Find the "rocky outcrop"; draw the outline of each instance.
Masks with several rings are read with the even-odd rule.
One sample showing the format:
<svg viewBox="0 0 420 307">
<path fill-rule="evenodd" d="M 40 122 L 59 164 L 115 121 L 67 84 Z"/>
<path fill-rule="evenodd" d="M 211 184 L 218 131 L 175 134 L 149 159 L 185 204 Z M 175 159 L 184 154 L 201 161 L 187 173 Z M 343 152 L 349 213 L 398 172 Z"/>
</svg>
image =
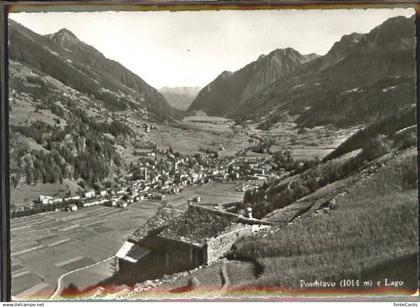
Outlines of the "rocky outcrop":
<svg viewBox="0 0 420 307">
<path fill-rule="evenodd" d="M 240 105 L 245 100 L 253 96 L 256 92 L 260 91 L 276 81 L 283 76 L 293 71 L 302 64 L 315 57 L 313 54 L 306 56 L 291 48 L 279 49 L 273 51 L 267 55 L 262 55 L 255 61 L 235 72 L 222 72 L 217 78 L 204 88 L 200 92 L 189 108 L 189 111 L 201 110 L 210 115 L 223 115 L 234 112 Z"/>
</svg>

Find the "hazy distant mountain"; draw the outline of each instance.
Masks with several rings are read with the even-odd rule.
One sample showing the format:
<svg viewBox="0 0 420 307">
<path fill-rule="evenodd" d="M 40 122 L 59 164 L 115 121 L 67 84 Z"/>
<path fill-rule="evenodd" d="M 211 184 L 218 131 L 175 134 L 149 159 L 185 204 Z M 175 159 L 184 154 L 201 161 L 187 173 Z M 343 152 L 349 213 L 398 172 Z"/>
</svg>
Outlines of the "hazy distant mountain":
<svg viewBox="0 0 420 307">
<path fill-rule="evenodd" d="M 285 114 L 298 115 L 297 123 L 303 126 L 309 126 L 331 124 L 342 126 L 352 125 L 360 123 L 364 124 L 397 111 L 402 107 L 415 103 L 415 29 L 414 18 L 396 17 L 386 21 L 366 34 L 355 33 L 343 36 L 339 41 L 335 43 L 326 55 L 318 57 L 303 56 L 291 49 L 276 51 L 252 63 L 235 73 L 224 73 L 202 90 L 190 108 L 203 110 L 214 114 L 227 116 L 233 118 L 252 119 L 261 123 L 260 128 L 267 128 L 279 121 Z M 276 56 L 280 51 L 283 57 Z"/>
<path fill-rule="evenodd" d="M 201 89 L 201 87 L 163 87 L 158 90 L 166 99 L 172 107 L 183 111 L 187 110 L 190 105 L 197 95 Z"/>
<path fill-rule="evenodd" d="M 251 97 L 257 92 L 265 88 L 276 81 L 281 77 L 288 74 L 293 71 L 302 64 L 316 57 L 316 55 L 303 55 L 290 47 L 285 49 L 277 49 L 267 55 L 262 55 L 255 61 L 235 72 L 223 72 L 213 81 L 201 90 L 197 97 L 190 106 L 189 111 L 197 110 L 201 110 L 210 115 L 224 115 L 233 111 L 240 106 L 242 102 Z"/>
</svg>

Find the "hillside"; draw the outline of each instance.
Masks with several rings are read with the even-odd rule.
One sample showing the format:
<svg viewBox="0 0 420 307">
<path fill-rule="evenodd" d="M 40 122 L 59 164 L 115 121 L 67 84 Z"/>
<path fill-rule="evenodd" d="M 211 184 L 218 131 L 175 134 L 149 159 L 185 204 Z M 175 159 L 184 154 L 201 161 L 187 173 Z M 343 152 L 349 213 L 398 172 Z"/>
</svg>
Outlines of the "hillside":
<svg viewBox="0 0 420 307">
<path fill-rule="evenodd" d="M 417 288 L 417 281 L 413 272 L 417 266 L 418 243 L 417 196 L 416 170 L 417 166 L 417 151 L 413 147 L 384 155 L 374 160 L 362 171 L 328 185 L 294 203 L 287 208 L 275 211 L 266 218 L 280 224 L 272 229 L 240 240 L 233 251 L 233 258 L 242 259 L 253 259 L 261 268 L 262 272 L 259 279 L 249 281 L 245 288 L 260 286 L 266 289 L 300 288 L 300 280 L 312 281 L 317 280 L 336 282 L 343 278 L 365 279 L 372 278 L 395 280 L 403 280 L 405 292 Z"/>
<path fill-rule="evenodd" d="M 96 184 L 113 184 L 120 179 L 128 163 L 125 159 L 127 149 L 136 147 L 147 148 L 155 145 L 140 129 L 144 123 L 168 121 L 177 116 L 178 112 L 170 106 L 162 95 L 155 89 L 148 85 L 140 78 L 116 62 L 105 58 L 99 51 L 77 39 L 70 31 L 63 29 L 51 35 L 40 36 L 10 19 L 9 29 L 10 51 L 9 69 L 10 103 L 10 159 L 12 203 L 27 203 L 44 190 L 52 194 L 73 193 L 82 188 Z M 43 184 L 44 189 L 38 190 L 30 187 L 36 184 Z"/>
<path fill-rule="evenodd" d="M 277 66 L 272 61 L 265 62 L 263 58 L 234 73 L 224 73 L 202 90 L 190 108 L 239 119 L 252 119 L 260 124 L 259 128 L 268 129 L 287 115 L 295 115 L 298 126 L 309 127 L 331 124 L 342 128 L 359 124 L 363 125 L 397 111 L 402 107 L 415 103 L 415 29 L 414 18 L 396 17 L 386 21 L 366 34 L 355 33 L 343 36 L 340 41 L 336 42 L 326 55 L 307 61 L 296 53 L 288 69 L 276 70 Z M 261 70 L 261 73 L 253 71 L 252 67 L 261 68 L 260 62 L 272 66 L 272 70 Z M 248 73 L 255 77 L 260 83 L 247 89 L 249 77 Z M 268 55 L 267 59 L 278 59 Z M 264 78 L 271 75 L 274 78 Z"/>
<path fill-rule="evenodd" d="M 285 178 L 273 180 L 261 188 L 255 191 L 250 191 L 245 194 L 244 204 L 251 206 L 256 217 L 261 218 L 272 215 L 273 211 L 280 209 L 287 208 L 297 200 L 316 192 L 316 191 L 337 181 L 349 178 L 362 172 L 376 159 L 391 152 L 398 152 L 417 145 L 416 128 L 415 107 L 409 107 L 401 112 L 392 114 L 381 120 L 376 121 L 356 132 L 318 163 L 314 162 L 308 167 L 299 169 L 297 161 L 291 158 L 287 151 L 277 156 L 276 161 L 284 168 L 290 171 Z M 298 207 L 298 212 L 303 208 Z"/>
<path fill-rule="evenodd" d="M 324 158 L 325 161 L 339 157 L 345 154 L 359 149 L 366 148 L 371 140 L 375 138 L 381 137 L 400 144 L 416 145 L 416 132 L 417 128 L 416 113 L 416 107 L 412 105 L 399 109 L 400 112 L 392 113 L 368 125 L 354 134 L 338 146 L 337 148 Z"/>
<path fill-rule="evenodd" d="M 165 119 L 176 114 L 164 98 L 157 90 L 150 86 L 139 77 L 118 63 L 106 58 L 97 50 L 81 41 L 70 31 L 63 29 L 53 34 L 42 36 L 35 33 L 10 19 L 9 30 L 9 55 L 11 60 L 16 61 L 38 70 L 72 88 L 80 92 L 102 101 L 106 109 L 113 110 L 124 110 L 130 107 L 139 110 L 151 111 L 154 116 Z"/>
<path fill-rule="evenodd" d="M 209 115 L 219 116 L 228 114 L 240 106 L 242 102 L 250 98 L 257 92 L 261 90 L 293 71 L 302 64 L 314 58 L 312 54 L 307 56 L 303 55 L 290 47 L 285 49 L 278 49 L 273 51 L 267 55 L 262 55 L 255 61 L 235 72 L 230 72 L 226 71 L 222 73 L 213 81 L 208 85 L 202 89 L 189 108 L 188 111 L 200 110 L 205 112 Z"/>
<path fill-rule="evenodd" d="M 373 122 L 357 132 L 317 164 L 304 171 L 292 173 L 281 180 L 275 180 L 247 194 L 244 200 L 246 206 L 252 207 L 255 216 L 271 221 L 277 225 L 273 229 L 239 240 L 232 251 L 232 259 L 253 260 L 262 273 L 258 279 L 249 281 L 243 288 L 258 287 L 269 290 L 295 288 L 300 288 L 300 280 L 320 280 L 337 283 L 342 278 L 364 279 L 369 278 L 404 280 L 404 289 L 416 289 L 417 279 L 409 272 L 417 267 L 418 241 L 417 200 L 417 131 L 415 107 L 409 105 L 398 113 L 394 113 Z"/>
<path fill-rule="evenodd" d="M 201 87 L 163 87 L 158 90 L 166 99 L 171 106 L 177 109 L 182 111 L 186 111 L 201 89 Z"/>
</svg>

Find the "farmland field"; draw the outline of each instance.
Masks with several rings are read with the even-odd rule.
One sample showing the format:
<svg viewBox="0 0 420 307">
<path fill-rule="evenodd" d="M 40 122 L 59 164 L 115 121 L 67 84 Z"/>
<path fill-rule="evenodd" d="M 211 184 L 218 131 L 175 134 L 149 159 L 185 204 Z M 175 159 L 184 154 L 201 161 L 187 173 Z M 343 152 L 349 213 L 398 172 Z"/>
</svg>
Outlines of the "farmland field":
<svg viewBox="0 0 420 307">
<path fill-rule="evenodd" d="M 269 139 L 273 141 L 272 150 L 274 151 L 290 149 L 294 158 L 299 159 L 312 159 L 316 157 L 321 159 L 333 150 L 356 131 L 360 129 L 360 126 L 356 126 L 346 129 L 333 129 L 327 126 L 321 126 L 310 129 L 299 130 L 293 121 L 287 121 L 283 123 L 279 123 L 269 131 L 259 130 L 255 124 L 245 124 L 240 128 L 234 125 L 233 121 L 222 117 L 208 116 L 189 116 L 184 118 L 181 122 L 172 126 L 159 125 L 157 130 L 152 130 L 149 135 L 159 146 L 166 147 L 170 144 L 174 150 L 182 153 L 191 154 L 198 153 L 200 148 L 219 150 L 219 155 L 223 156 L 232 155 L 255 144 L 258 138 Z"/>
<path fill-rule="evenodd" d="M 126 209 L 112 207 L 96 206 L 82 209 L 76 212 L 49 212 L 13 219 L 11 225 L 12 290 L 12 295 L 20 298 L 37 293 L 48 296 L 54 292 L 58 278 L 65 273 L 99 262 L 114 255 L 127 237 L 140 225 L 153 215 L 160 205 L 158 201 L 146 200 L 132 204 Z M 204 202 L 213 203 L 229 202 L 242 200 L 243 193 L 234 191 L 236 183 L 213 183 L 205 185 L 192 187 L 177 195 L 168 196 L 169 203 L 180 209 L 186 207 L 186 199 L 199 194 Z M 64 280 L 64 286 L 72 283 L 79 287 L 86 287 L 109 277 L 112 273 L 110 260 L 67 276 Z"/>
<path fill-rule="evenodd" d="M 41 281 L 49 285 L 48 289 L 44 289 L 47 293 L 53 291 L 58 277 L 67 272 L 99 261 L 114 254 L 118 249 L 128 234 L 138 226 L 139 222 L 143 222 L 154 213 L 158 204 L 149 202 L 141 204 L 141 209 L 138 204 L 134 204 L 127 209 L 114 208 L 99 206 L 82 209 L 76 213 L 62 212 L 51 212 L 12 220 L 11 231 L 11 256 L 17 270 L 12 273 L 12 283 L 13 295 L 36 285 Z M 19 288 L 14 285 L 19 284 L 18 273 L 24 269 L 36 275 L 38 279 L 32 278 Z M 131 215 L 141 214 L 145 219 L 131 219 Z M 104 223 L 108 227 L 99 228 Z"/>
<path fill-rule="evenodd" d="M 219 150 L 223 147 L 219 154 L 222 156 L 232 155 L 250 145 L 252 141 L 243 131 L 236 131 L 230 127 L 231 121 L 217 117 L 186 117 L 183 121 L 171 126 L 158 125 L 158 130 L 152 130 L 149 134 L 156 144 L 164 148 L 170 145 L 175 151 L 187 154 L 193 154 L 198 153 L 200 148 Z"/>
</svg>

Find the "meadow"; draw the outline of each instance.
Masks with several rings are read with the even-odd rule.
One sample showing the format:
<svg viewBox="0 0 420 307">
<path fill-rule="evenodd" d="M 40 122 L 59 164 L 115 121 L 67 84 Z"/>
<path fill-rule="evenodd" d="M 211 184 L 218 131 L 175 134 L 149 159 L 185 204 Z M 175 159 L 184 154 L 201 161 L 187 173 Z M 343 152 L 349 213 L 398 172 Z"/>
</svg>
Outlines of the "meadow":
<svg viewBox="0 0 420 307">
<path fill-rule="evenodd" d="M 162 125 L 158 125 L 158 130 L 153 130 L 148 134 L 158 146 L 165 148 L 171 146 L 175 151 L 187 154 L 192 154 L 199 153 L 201 148 L 219 151 L 219 156 L 226 156 L 233 155 L 238 151 L 247 148 L 252 142 L 244 131 L 238 131 L 231 129 L 230 121 L 212 117 L 195 117 L 188 117 L 181 121 L 176 123 L 172 123 L 171 126 Z"/>
</svg>

